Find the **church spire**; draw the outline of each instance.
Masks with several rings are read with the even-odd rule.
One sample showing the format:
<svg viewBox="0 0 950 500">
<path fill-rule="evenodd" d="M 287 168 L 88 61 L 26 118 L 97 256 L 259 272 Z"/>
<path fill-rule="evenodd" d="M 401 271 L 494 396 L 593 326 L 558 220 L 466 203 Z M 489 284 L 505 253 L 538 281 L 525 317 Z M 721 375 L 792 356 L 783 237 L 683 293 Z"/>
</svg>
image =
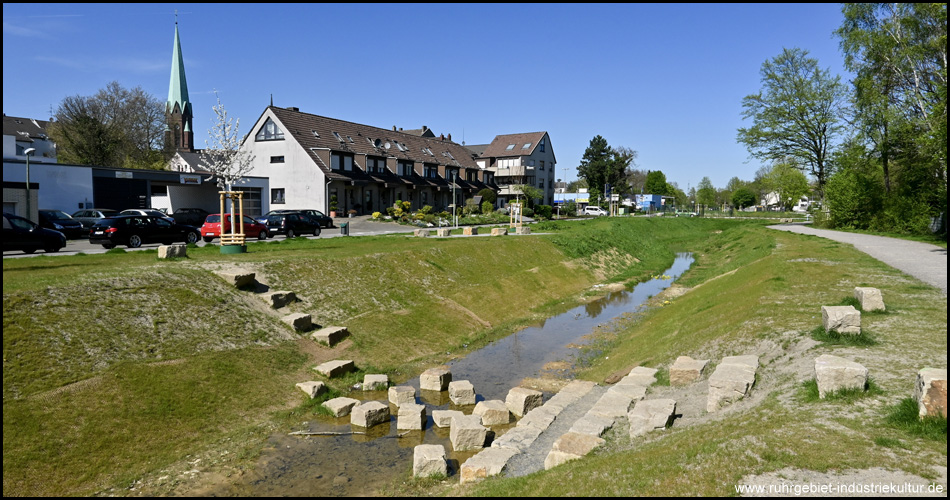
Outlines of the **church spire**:
<svg viewBox="0 0 950 500">
<path fill-rule="evenodd" d="M 168 98 L 166 105 L 166 115 L 168 123 L 168 130 L 170 145 L 177 150 L 193 151 L 192 105 L 189 99 L 186 80 L 176 12 L 176 19 L 171 71 Z"/>
</svg>

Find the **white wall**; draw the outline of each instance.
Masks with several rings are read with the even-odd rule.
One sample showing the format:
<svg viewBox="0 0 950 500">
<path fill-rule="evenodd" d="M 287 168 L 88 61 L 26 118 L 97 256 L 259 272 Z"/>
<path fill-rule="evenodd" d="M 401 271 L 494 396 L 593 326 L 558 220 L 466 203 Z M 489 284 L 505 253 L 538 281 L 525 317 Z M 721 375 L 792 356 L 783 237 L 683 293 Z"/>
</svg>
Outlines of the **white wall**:
<svg viewBox="0 0 950 500">
<path fill-rule="evenodd" d="M 80 204 L 93 202 L 92 168 L 43 163 L 34 163 L 31 159 L 30 166 L 30 183 L 40 185 L 37 209 L 48 209 L 61 210 L 67 213 L 71 214 L 80 208 Z M 25 163 L 3 163 L 3 182 L 26 182 L 26 172 Z"/>
</svg>

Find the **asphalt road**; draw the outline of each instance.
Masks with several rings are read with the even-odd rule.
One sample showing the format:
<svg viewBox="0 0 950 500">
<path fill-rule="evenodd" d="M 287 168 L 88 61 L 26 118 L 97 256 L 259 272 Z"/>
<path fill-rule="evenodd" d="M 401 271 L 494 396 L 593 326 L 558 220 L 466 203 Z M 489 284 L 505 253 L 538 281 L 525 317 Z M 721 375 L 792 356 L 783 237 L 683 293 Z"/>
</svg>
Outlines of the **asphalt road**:
<svg viewBox="0 0 950 500">
<path fill-rule="evenodd" d="M 857 249 L 924 282 L 941 289 L 947 295 L 947 249 L 930 244 L 894 238 L 813 228 L 807 225 L 797 224 L 768 225 L 768 228 L 818 236 L 853 245 Z"/>
</svg>

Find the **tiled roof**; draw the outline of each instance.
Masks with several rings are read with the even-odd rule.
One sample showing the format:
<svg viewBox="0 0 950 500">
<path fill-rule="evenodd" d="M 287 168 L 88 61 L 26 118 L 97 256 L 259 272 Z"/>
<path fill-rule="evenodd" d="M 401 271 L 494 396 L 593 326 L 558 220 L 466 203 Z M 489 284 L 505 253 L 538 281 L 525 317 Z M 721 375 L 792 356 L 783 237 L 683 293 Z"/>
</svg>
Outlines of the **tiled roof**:
<svg viewBox="0 0 950 500">
<path fill-rule="evenodd" d="M 47 134 L 46 129 L 49 123 L 48 121 L 36 120 L 28 118 L 15 117 L 3 115 L 3 135 L 15 136 L 16 140 L 32 142 L 32 138 L 47 138 Z"/>
<path fill-rule="evenodd" d="M 427 137 L 305 113 L 299 111 L 271 106 L 267 108 L 275 114 L 286 139 L 289 134 L 304 148 L 331 179 L 346 179 L 356 181 L 370 181 L 369 175 L 358 171 L 331 170 L 318 156 L 317 149 L 390 158 L 411 160 L 417 162 L 468 168 L 478 168 L 470 151 L 461 145 L 438 137 Z M 255 130 L 248 135 L 249 140 L 253 140 Z"/>
<path fill-rule="evenodd" d="M 499 135 L 495 137 L 491 144 L 482 152 L 481 157 L 495 157 L 493 158 L 520 156 L 530 156 L 547 132 L 543 132 L 524 133 L 503 135 Z M 511 150 L 507 149 L 512 143 L 514 146 Z M 530 144 L 527 149 L 522 149 L 526 144 Z"/>
</svg>

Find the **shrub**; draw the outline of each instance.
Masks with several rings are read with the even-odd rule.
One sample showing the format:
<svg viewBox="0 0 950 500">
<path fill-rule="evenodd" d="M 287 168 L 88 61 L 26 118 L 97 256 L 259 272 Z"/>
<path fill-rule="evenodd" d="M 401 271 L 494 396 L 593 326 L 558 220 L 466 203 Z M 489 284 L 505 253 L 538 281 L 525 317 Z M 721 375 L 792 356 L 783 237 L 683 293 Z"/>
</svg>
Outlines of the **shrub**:
<svg viewBox="0 0 950 500">
<path fill-rule="evenodd" d="M 551 206 L 545 205 L 537 205 L 535 208 L 535 213 L 538 217 L 546 219 L 550 219 L 552 216 L 553 210 Z"/>
<path fill-rule="evenodd" d="M 490 214 L 493 212 L 494 208 L 493 203 L 488 201 L 483 201 L 481 205 L 481 213 L 484 214 Z"/>
</svg>

